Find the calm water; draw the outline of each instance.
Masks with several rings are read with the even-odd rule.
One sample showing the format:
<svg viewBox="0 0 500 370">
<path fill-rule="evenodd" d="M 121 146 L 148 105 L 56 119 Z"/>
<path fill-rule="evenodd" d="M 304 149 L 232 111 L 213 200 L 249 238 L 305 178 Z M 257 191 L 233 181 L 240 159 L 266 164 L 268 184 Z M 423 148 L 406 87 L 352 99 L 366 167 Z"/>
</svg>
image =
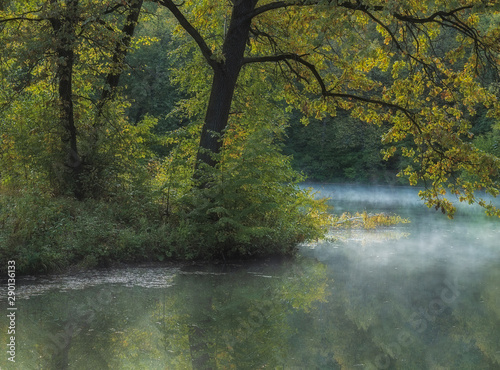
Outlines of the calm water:
<svg viewBox="0 0 500 370">
<path fill-rule="evenodd" d="M 296 260 L 271 260 L 259 263 L 219 266 L 138 267 L 108 271 L 93 271 L 76 275 L 29 279 L 17 282 L 16 343 L 16 363 L 12 367 L 5 349 L 0 356 L 0 368 L 5 369 L 306 369 L 500 369 L 500 222 L 485 217 L 473 207 L 463 207 L 453 222 L 419 204 L 415 189 L 379 187 L 318 186 L 322 195 L 331 196 L 335 205 L 333 212 L 358 210 L 396 212 L 411 219 L 411 223 L 374 231 L 353 231 L 332 234 L 331 241 L 304 246 Z M 0 320 L 0 341 L 6 348 L 8 343 L 7 301 L 1 300 L 0 305 L 4 319 Z"/>
</svg>

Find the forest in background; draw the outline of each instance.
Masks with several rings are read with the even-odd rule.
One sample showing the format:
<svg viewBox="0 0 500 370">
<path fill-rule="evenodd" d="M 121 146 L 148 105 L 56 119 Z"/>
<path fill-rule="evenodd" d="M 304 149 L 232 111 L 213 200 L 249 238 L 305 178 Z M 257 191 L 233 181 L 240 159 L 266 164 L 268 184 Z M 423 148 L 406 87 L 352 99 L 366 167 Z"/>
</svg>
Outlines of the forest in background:
<svg viewBox="0 0 500 370">
<path fill-rule="evenodd" d="M 230 258 L 293 253 L 300 242 L 321 237 L 327 225 L 332 223 L 324 201 L 317 200 L 296 185 L 305 180 L 334 182 L 399 183 L 427 185 L 421 196 L 431 206 L 453 216 L 454 206 L 445 196 L 447 190 L 461 200 L 482 205 L 492 215 L 499 211 L 475 195 L 475 189 L 498 195 L 499 146 L 498 9 L 497 2 L 380 2 L 280 1 L 218 2 L 124 1 L 63 0 L 42 2 L 3 1 L 0 10 L 0 86 L 0 182 L 0 263 L 14 258 L 21 272 L 55 271 L 75 264 L 84 267 L 142 260 Z"/>
</svg>

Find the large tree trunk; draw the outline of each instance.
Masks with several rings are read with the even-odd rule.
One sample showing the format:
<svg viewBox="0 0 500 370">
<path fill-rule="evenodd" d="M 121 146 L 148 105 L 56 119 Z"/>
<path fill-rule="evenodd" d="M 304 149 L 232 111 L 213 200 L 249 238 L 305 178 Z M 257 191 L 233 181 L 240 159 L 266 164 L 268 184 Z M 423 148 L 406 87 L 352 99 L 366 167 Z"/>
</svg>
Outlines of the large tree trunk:
<svg viewBox="0 0 500 370">
<path fill-rule="evenodd" d="M 77 21 L 78 9 L 78 0 L 68 0 L 66 8 L 65 14 L 61 14 L 56 18 L 50 19 L 55 36 L 57 61 L 57 77 L 60 111 L 60 123 L 64 130 L 62 139 L 66 152 L 65 167 L 69 169 L 68 174 L 69 179 L 67 185 L 71 190 L 76 198 L 82 199 L 84 195 L 83 185 L 81 181 L 81 174 L 83 167 L 83 162 L 78 152 L 77 139 L 77 131 L 74 118 L 73 89 L 72 81 L 73 75 L 73 69 L 75 61 L 74 45 L 76 36 L 75 33 L 75 26 Z"/>
<path fill-rule="evenodd" d="M 250 31 L 251 19 L 248 15 L 255 8 L 256 0 L 240 0 L 234 2 L 232 16 L 222 50 L 222 60 L 217 62 L 214 67 L 214 73 L 210 97 L 201 136 L 198 154 L 195 174 L 195 178 L 200 178 L 202 169 L 200 165 L 204 164 L 214 168 L 219 162 L 217 155 L 220 151 L 222 147 L 222 142 L 223 130 L 227 127 L 230 110 L 237 81 L 242 65 L 245 50 Z M 206 185 L 206 181 L 202 180 L 200 184 L 202 187 Z"/>
<path fill-rule="evenodd" d="M 198 166 L 200 162 L 208 165 L 214 168 L 218 162 L 216 155 L 220 152 L 222 144 L 221 136 L 223 131 L 227 125 L 232 101 L 238 74 L 229 75 L 225 70 L 219 68 L 215 70 L 213 79 L 211 93 L 209 102 L 201 135 L 198 154 Z"/>
</svg>

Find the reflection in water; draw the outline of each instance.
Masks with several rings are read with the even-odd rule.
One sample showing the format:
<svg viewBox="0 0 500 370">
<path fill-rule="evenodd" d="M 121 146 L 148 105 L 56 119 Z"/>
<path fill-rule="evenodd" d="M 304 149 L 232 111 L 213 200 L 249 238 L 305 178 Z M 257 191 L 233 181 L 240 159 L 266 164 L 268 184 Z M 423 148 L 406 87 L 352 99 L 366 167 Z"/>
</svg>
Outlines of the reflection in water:
<svg viewBox="0 0 500 370">
<path fill-rule="evenodd" d="M 169 286 L 145 288 L 139 285 L 131 285 L 141 274 L 139 268 L 126 272 L 131 281 L 98 285 L 89 284 L 84 289 L 63 291 L 51 290 L 21 301 L 18 307 L 30 315 L 19 320 L 17 337 L 20 344 L 18 365 L 24 369 L 37 368 L 60 369 L 143 369 L 230 368 L 236 365 L 240 368 L 258 368 L 264 366 L 281 366 L 287 362 L 287 343 L 296 333 L 291 317 L 300 313 L 310 313 L 318 302 L 325 302 L 328 295 L 326 267 L 312 260 L 304 260 L 298 263 L 294 261 L 269 262 L 257 265 L 185 268 L 177 274 Z M 162 269 L 162 275 L 171 273 L 170 269 Z"/>
<path fill-rule="evenodd" d="M 338 199 L 350 191 L 341 186 L 324 189 L 343 210 L 360 209 L 367 207 L 369 211 L 393 211 L 411 219 L 412 224 L 393 228 L 394 233 L 409 233 L 408 237 L 391 239 L 380 237 L 387 232 L 355 231 L 336 244 L 322 243 L 305 253 L 328 265 L 344 303 L 343 310 L 348 318 L 358 329 L 369 333 L 371 342 L 379 347 L 378 354 L 364 356 L 363 366 L 368 368 L 431 369 L 491 369 L 500 367 L 500 318 L 498 306 L 500 296 L 499 281 L 500 253 L 498 241 L 500 237 L 499 222 L 495 219 L 488 219 L 472 207 L 460 207 L 455 220 L 450 220 L 413 202 L 415 196 L 408 193 L 409 189 L 393 189 L 382 187 L 373 192 L 371 202 L 366 203 L 370 193 L 358 188 L 360 203 L 350 197 L 346 203 Z M 346 367 L 354 366 L 352 360 Z"/>
<path fill-rule="evenodd" d="M 298 259 L 224 266 L 142 267 L 39 279 L 18 284 L 17 352 L 16 367 L 10 367 L 5 355 L 0 357 L 0 368 L 39 369 L 251 369 L 264 368 L 297 369 L 498 369 L 500 365 L 500 230 L 498 221 L 485 218 L 473 209 L 464 207 L 453 222 L 423 207 L 410 189 L 376 188 L 370 193 L 337 186 L 324 189 L 334 199 L 335 211 L 359 210 L 396 212 L 411 219 L 412 223 L 375 231 L 356 230 L 336 236 L 335 240 L 304 247 Z M 0 321 L 0 341 L 7 343 L 7 322 Z M 0 309 L 6 312 L 6 302 L 1 300 Z"/>
</svg>

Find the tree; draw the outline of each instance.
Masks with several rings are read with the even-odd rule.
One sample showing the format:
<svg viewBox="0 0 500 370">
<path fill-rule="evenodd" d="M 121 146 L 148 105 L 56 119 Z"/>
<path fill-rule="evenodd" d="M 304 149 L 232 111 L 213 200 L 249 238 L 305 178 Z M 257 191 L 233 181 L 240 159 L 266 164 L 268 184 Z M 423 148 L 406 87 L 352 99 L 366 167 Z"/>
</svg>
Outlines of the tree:
<svg viewBox="0 0 500 370">
<path fill-rule="evenodd" d="M 83 127 L 94 112 L 93 130 L 98 131 L 106 105 L 115 98 L 115 92 L 125 65 L 125 60 L 144 0 L 135 0 L 105 3 L 88 0 L 51 0 L 43 3 L 10 1 L 1 8 L 0 20 L 4 50 L 10 63 L 6 63 L 2 75 L 6 76 L 17 68 L 28 65 L 27 71 L 19 71 L 20 79 L 13 78 L 12 85 L 6 90 L 11 92 L 3 98 L 2 105 L 6 108 L 10 106 L 16 95 L 21 95 L 37 83 L 44 81 L 47 88 L 57 93 L 57 98 L 52 100 L 49 104 L 55 103 L 62 145 L 63 186 L 80 200 L 86 196 L 84 177 L 88 177 L 88 170 L 93 164 L 88 162 L 91 153 L 82 153 L 81 146 L 85 145 L 91 149 L 95 149 L 97 133 L 93 132 L 89 141 L 83 145 Z M 85 99 L 93 103 L 91 108 L 85 103 Z M 33 32 L 41 34 L 38 39 L 33 36 Z M 48 82 L 51 75 L 55 76 L 52 82 Z M 33 45 L 37 45 L 33 50 L 28 49 Z"/>
<path fill-rule="evenodd" d="M 403 147 L 402 154 L 416 162 L 402 172 L 413 185 L 422 180 L 427 188 L 421 194 L 428 204 L 452 216 L 455 208 L 445 197 L 446 189 L 463 201 L 479 203 L 491 213 L 500 214 L 492 205 L 474 195 L 474 190 L 484 190 L 495 196 L 499 193 L 498 172 L 500 165 L 499 158 L 479 151 L 470 142 L 470 118 L 481 104 L 487 107 L 491 116 L 499 118 L 499 107 L 493 86 L 482 86 L 478 77 L 486 70 L 498 71 L 498 3 L 479 1 L 428 2 L 404 1 L 278 1 L 184 2 L 180 6 L 169 0 L 157 2 L 170 10 L 183 30 L 193 39 L 212 73 L 211 87 L 201 134 L 195 177 L 199 177 L 203 166 L 216 167 L 219 162 L 218 155 L 222 150 L 234 96 L 242 69 L 257 68 L 268 76 L 281 76 L 282 93 L 279 97 L 308 115 L 320 117 L 336 114 L 337 108 L 348 109 L 354 117 L 377 124 L 387 122 L 392 126 L 384 136 L 385 143 L 394 143 L 411 136 L 416 148 Z M 392 80 L 389 86 L 374 79 L 377 70 L 391 71 Z M 450 31 L 456 38 L 457 43 L 442 45 L 441 30 Z M 386 159 L 395 153 L 396 147 L 392 145 L 385 153 Z M 200 187 L 206 186 L 208 181 L 202 180 Z"/>
</svg>

